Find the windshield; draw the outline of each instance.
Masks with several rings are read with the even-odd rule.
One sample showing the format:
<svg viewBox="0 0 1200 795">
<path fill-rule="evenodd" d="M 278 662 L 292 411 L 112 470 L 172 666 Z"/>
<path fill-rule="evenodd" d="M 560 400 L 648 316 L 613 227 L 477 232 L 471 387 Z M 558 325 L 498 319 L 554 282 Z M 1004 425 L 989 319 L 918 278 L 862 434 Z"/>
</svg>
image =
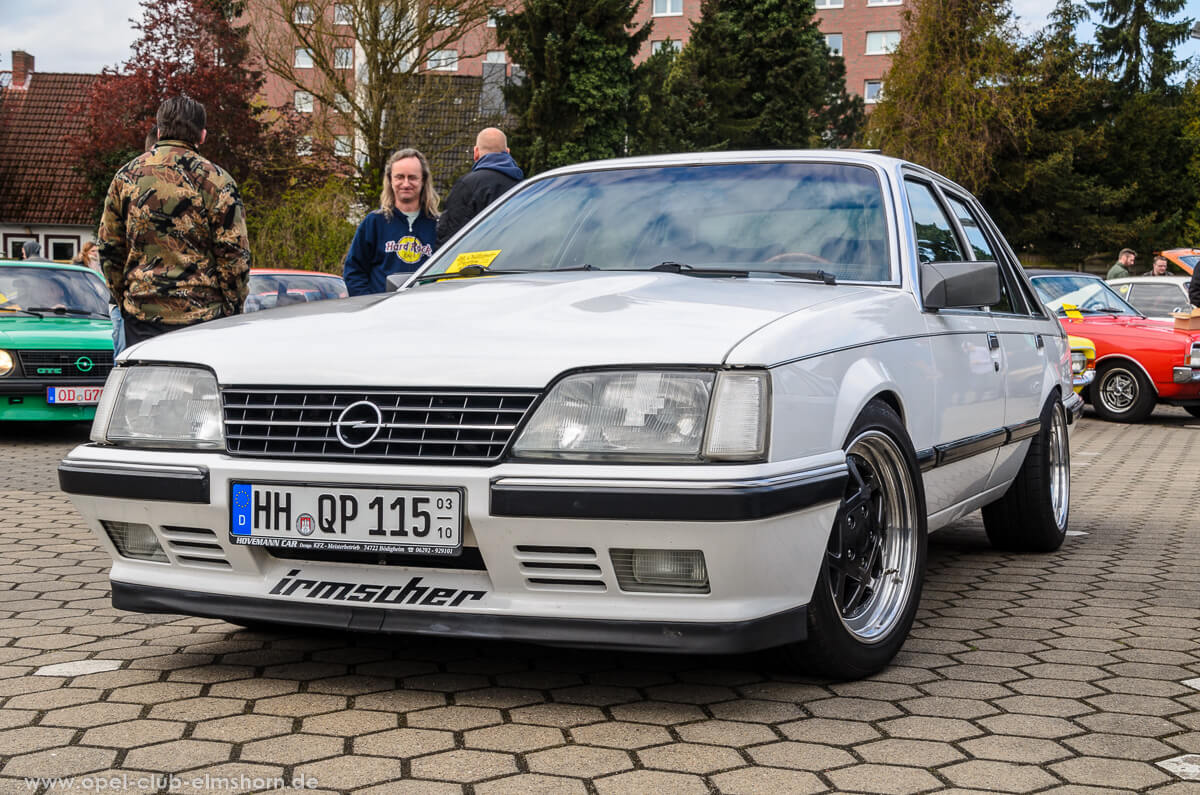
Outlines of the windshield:
<svg viewBox="0 0 1200 795">
<path fill-rule="evenodd" d="M 1061 276 L 1035 276 L 1031 281 L 1040 298 L 1049 309 L 1060 315 L 1066 314 L 1067 309 L 1074 309 L 1084 314 L 1141 315 L 1102 280 L 1084 275 L 1065 274 Z"/>
<path fill-rule="evenodd" d="M 295 303 L 303 303 L 335 298 L 347 297 L 348 293 L 345 284 L 341 278 L 329 275 L 276 273 L 272 274 L 255 274 L 250 275 L 248 296 L 243 309 L 247 312 Z"/>
<path fill-rule="evenodd" d="M 1198 261 L 1200 261 L 1200 255 L 1183 255 L 1178 258 L 1189 267 L 1194 270 Z"/>
<path fill-rule="evenodd" d="M 883 281 L 892 280 L 882 188 L 874 170 L 856 165 L 801 163 L 755 163 L 751 164 L 638 168 L 572 174 L 536 182 L 504 203 L 439 257 L 426 273 L 452 273 L 472 265 L 495 271 L 536 271 L 584 267 L 605 270 L 646 270 L 665 263 L 676 263 L 689 270 L 788 271 L 825 271 L 840 280 Z"/>
<path fill-rule="evenodd" d="M 35 310 L 80 315 L 94 315 L 108 317 L 109 291 L 101 278 L 91 271 L 25 266 L 0 267 L 0 313 Z"/>
</svg>

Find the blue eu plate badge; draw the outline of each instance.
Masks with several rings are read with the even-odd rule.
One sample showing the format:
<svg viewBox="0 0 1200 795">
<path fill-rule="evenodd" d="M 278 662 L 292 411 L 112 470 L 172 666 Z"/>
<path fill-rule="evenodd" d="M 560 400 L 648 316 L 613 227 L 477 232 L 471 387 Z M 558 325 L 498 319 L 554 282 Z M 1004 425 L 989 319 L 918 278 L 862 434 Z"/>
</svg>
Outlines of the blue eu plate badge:
<svg viewBox="0 0 1200 795">
<path fill-rule="evenodd" d="M 252 488 L 251 484 L 232 484 L 232 535 L 251 535 L 251 520 Z"/>
</svg>

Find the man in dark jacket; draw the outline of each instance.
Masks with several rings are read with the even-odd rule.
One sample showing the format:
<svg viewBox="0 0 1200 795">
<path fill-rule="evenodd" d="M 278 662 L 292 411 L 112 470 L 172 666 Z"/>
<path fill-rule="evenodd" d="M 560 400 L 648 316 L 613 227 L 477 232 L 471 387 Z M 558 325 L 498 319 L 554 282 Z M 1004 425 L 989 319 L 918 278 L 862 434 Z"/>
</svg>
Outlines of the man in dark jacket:
<svg viewBox="0 0 1200 795">
<path fill-rule="evenodd" d="M 458 180 L 451 190 L 437 225 L 437 242 L 440 246 L 493 201 L 524 178 L 523 172 L 517 165 L 509 153 L 506 137 L 501 130 L 493 127 L 484 129 L 479 133 L 473 150 L 474 166 L 470 172 Z"/>
</svg>

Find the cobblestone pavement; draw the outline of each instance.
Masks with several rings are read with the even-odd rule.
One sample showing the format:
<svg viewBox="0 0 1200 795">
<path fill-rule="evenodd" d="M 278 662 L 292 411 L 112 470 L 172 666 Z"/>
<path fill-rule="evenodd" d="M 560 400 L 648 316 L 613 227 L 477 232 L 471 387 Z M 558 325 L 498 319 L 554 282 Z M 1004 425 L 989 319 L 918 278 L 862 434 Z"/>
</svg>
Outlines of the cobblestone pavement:
<svg viewBox="0 0 1200 795">
<path fill-rule="evenodd" d="M 773 671 L 769 657 L 703 658 L 554 650 L 520 645 L 328 634 L 251 632 L 220 621 L 122 613 L 108 603 L 107 561 L 56 484 L 56 461 L 87 433 L 85 427 L 0 429 L 0 516 L 0 794 L 48 790 L 29 777 L 73 777 L 72 789 L 234 792 L 302 784 L 323 792 L 416 793 L 907 793 L 940 791 L 1200 793 L 1200 529 L 1197 522 L 1200 422 L 1178 410 L 1160 408 L 1148 424 L 1121 427 L 1086 418 L 1073 429 L 1073 535 L 1055 555 L 1017 556 L 990 551 L 977 515 L 932 538 L 924 599 L 911 637 L 892 667 L 864 682 L 824 683 Z"/>
</svg>

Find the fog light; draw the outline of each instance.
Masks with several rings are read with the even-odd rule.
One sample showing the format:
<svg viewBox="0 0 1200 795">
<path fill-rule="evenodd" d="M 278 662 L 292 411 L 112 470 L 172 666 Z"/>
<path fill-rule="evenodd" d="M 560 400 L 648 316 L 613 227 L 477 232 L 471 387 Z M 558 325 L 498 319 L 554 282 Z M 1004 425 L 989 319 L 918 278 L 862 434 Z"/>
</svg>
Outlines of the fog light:
<svg viewBox="0 0 1200 795">
<path fill-rule="evenodd" d="M 666 550 L 610 549 L 610 555 L 621 590 L 630 592 L 695 593 L 708 593 L 710 589 L 706 565 L 702 550 Z"/>
<path fill-rule="evenodd" d="M 151 527 L 145 524 L 102 520 L 101 524 L 119 553 L 125 557 L 142 560 L 166 562 L 167 557 Z"/>
</svg>

